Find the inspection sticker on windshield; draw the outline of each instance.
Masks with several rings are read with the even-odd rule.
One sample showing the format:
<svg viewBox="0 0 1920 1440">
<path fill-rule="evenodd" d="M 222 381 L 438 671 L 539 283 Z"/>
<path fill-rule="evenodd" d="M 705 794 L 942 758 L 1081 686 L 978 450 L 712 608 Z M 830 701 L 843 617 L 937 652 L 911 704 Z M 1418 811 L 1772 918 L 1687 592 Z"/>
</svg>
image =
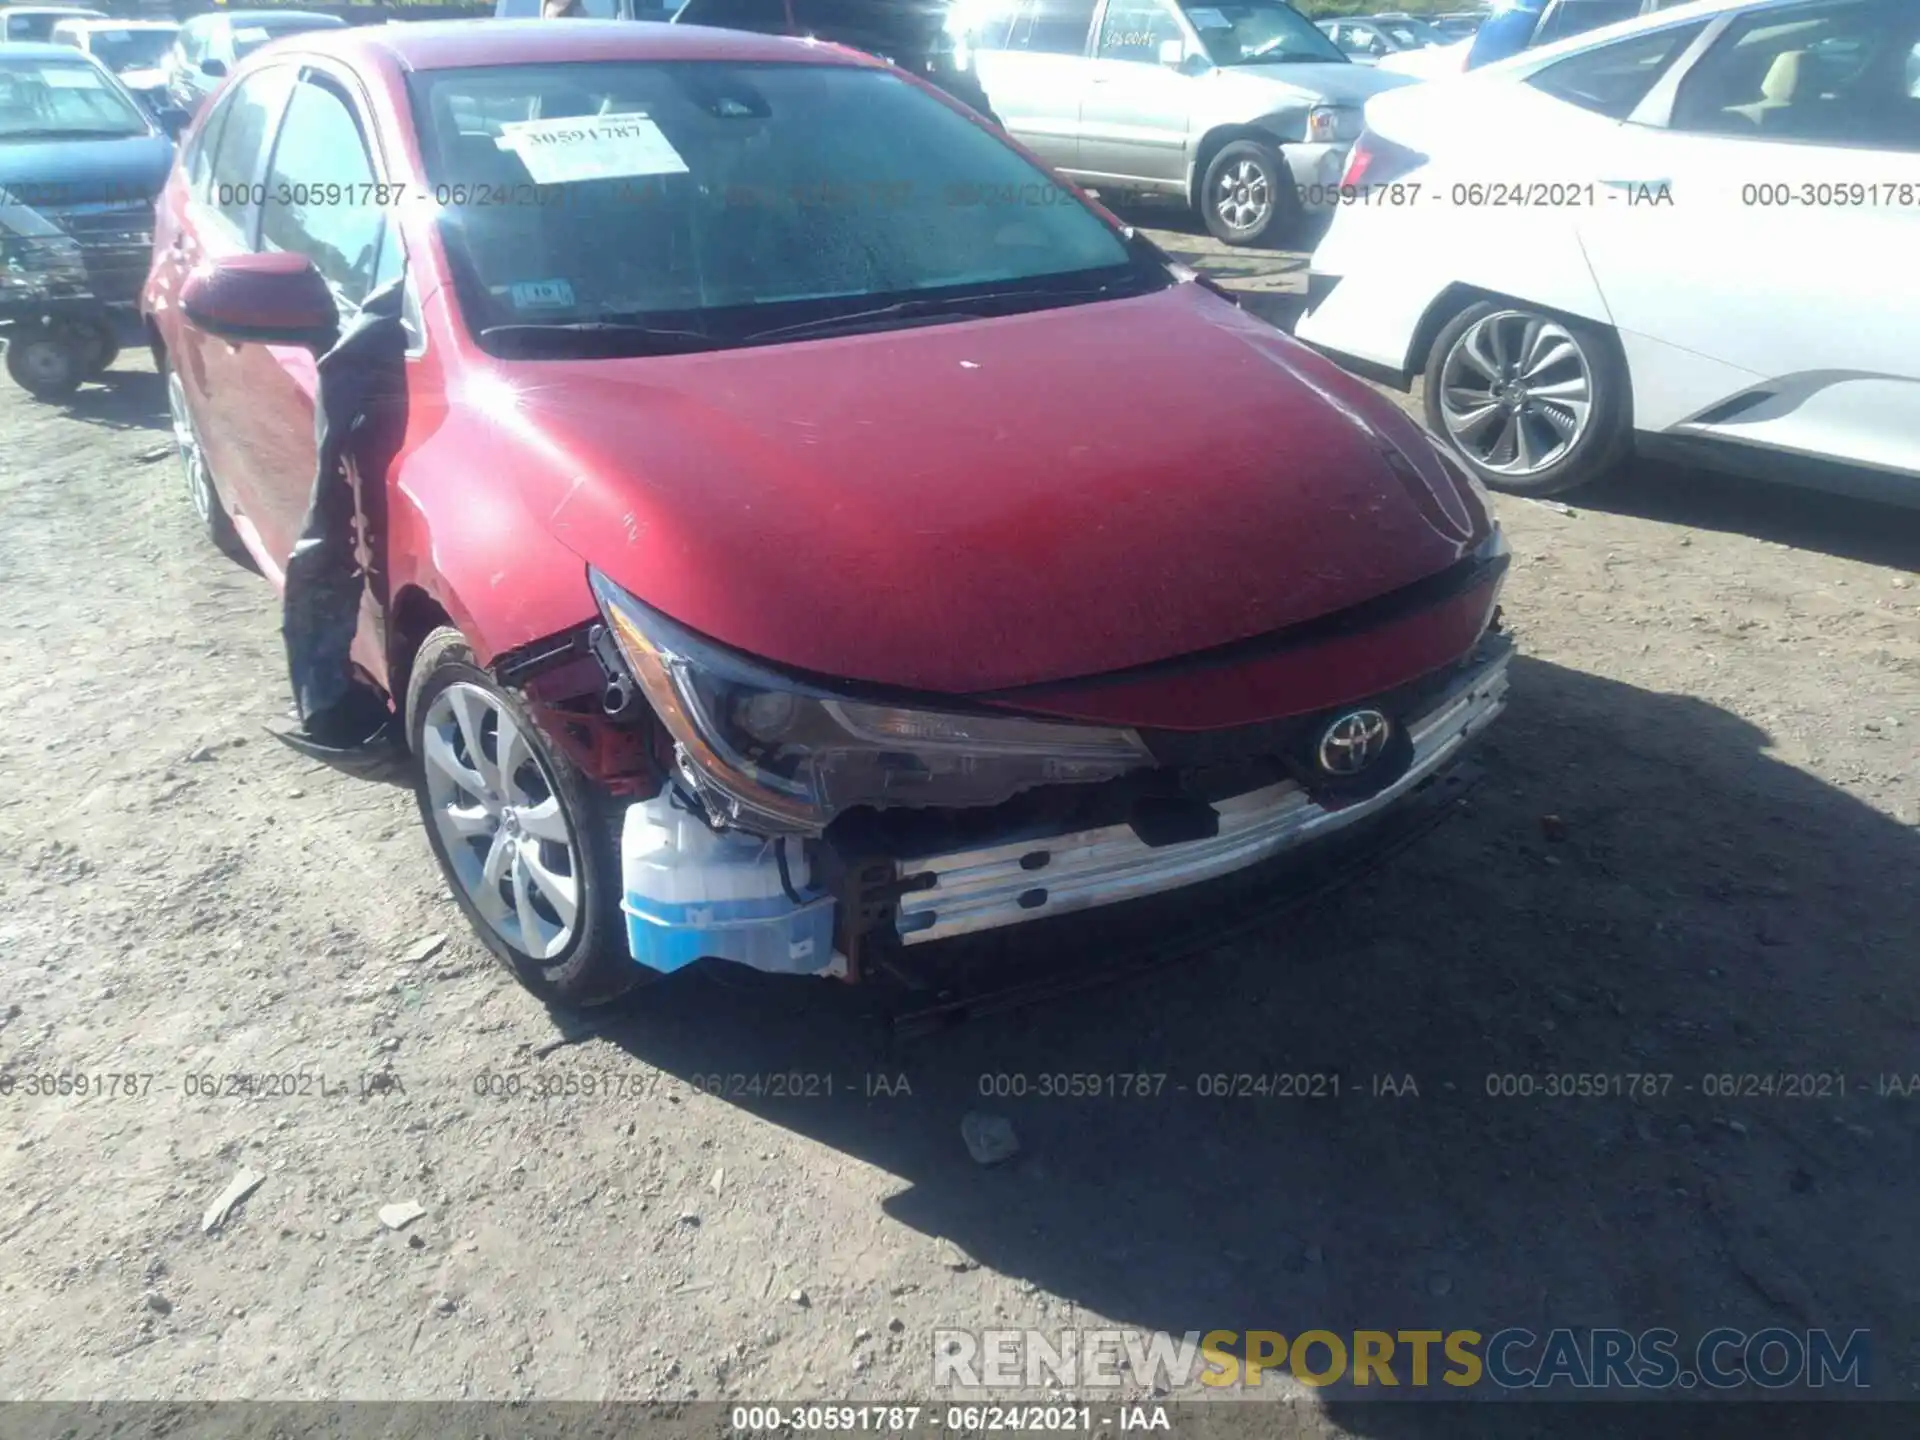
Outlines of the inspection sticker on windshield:
<svg viewBox="0 0 1920 1440">
<path fill-rule="evenodd" d="M 557 308 L 570 309 L 576 302 L 570 283 L 564 279 L 549 279 L 536 281 L 517 282 L 506 288 L 512 304 L 516 309 Z"/>
<path fill-rule="evenodd" d="M 1185 12 L 1192 24 L 1198 29 L 1231 29 L 1233 24 L 1218 10 L 1209 8 L 1190 8 Z"/>
<path fill-rule="evenodd" d="M 613 116 L 566 118 L 504 122 L 497 146 L 517 153 L 535 184 L 554 184 L 614 178 L 688 173 L 687 165 L 650 118 L 639 113 Z"/>
<path fill-rule="evenodd" d="M 252 44 L 263 43 L 269 39 L 269 33 L 266 27 L 256 27 L 237 28 L 233 33 L 233 39 L 240 44 Z"/>
</svg>

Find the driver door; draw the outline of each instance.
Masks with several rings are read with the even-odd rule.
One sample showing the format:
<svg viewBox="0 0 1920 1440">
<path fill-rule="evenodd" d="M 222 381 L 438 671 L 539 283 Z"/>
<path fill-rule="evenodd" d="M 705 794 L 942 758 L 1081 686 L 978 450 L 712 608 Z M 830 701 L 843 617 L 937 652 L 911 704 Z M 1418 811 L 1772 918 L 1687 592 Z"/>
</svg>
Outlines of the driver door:
<svg viewBox="0 0 1920 1440">
<path fill-rule="evenodd" d="M 1079 126 L 1082 95 L 1088 84 L 1090 63 L 1085 55 L 1097 0 L 1016 0 L 984 12 L 969 33 L 976 72 L 989 103 L 1008 133 L 1057 169 L 1077 171 L 1080 160 Z"/>
<path fill-rule="evenodd" d="M 1187 177 L 1187 147 L 1197 79 L 1166 58 L 1198 53 L 1199 45 L 1167 0 L 1107 0 L 1098 30 L 1080 115 L 1080 170 L 1094 179 L 1117 179 L 1184 194 Z"/>
</svg>

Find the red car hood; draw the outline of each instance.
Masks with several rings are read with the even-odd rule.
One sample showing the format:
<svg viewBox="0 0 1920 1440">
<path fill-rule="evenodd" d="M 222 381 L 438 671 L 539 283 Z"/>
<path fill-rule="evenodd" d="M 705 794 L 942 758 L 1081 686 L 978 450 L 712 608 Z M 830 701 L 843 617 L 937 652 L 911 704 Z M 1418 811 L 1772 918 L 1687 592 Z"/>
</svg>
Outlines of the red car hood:
<svg viewBox="0 0 1920 1440">
<path fill-rule="evenodd" d="M 1452 483 L 1419 429 L 1395 408 L 1288 338 L 1191 283 L 1141 297 L 1007 317 L 680 357 L 500 365 L 507 390 L 472 402 L 526 450 L 513 462 L 530 508 L 560 540 L 650 605 L 705 635 L 778 664 L 842 677 L 946 693 L 978 692 L 1118 670 L 1269 632 L 1357 603 L 1439 571 L 1463 556 L 1486 519 Z"/>
</svg>

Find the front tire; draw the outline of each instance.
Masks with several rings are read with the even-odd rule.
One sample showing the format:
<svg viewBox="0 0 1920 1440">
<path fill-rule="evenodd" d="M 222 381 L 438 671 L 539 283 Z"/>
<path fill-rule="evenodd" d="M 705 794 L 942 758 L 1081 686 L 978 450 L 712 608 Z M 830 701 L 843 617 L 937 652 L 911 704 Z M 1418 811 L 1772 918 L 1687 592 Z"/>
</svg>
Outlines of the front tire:
<svg viewBox="0 0 1920 1440">
<path fill-rule="evenodd" d="M 1299 206 L 1290 171 L 1278 147 L 1264 141 L 1242 139 L 1226 143 L 1208 164 L 1202 181 L 1199 207 L 1204 224 L 1216 238 L 1231 246 L 1256 246 L 1274 243 L 1298 217 Z"/>
<path fill-rule="evenodd" d="M 42 328 L 14 335 L 7 343 L 5 361 L 9 377 L 36 399 L 46 402 L 57 402 L 73 394 L 86 377 L 86 356 L 82 348 L 61 331 Z"/>
<path fill-rule="evenodd" d="M 542 734 L 518 699 L 475 664 L 468 641 L 456 630 L 444 626 L 428 636 L 414 659 L 406 708 L 407 734 L 414 757 L 417 800 L 431 847 L 454 897 L 482 942 L 523 984 L 543 998 L 577 1006 L 606 1003 L 655 975 L 629 957 L 621 913 L 620 811 Z"/>
<path fill-rule="evenodd" d="M 1623 355 L 1612 333 L 1602 328 L 1513 302 L 1485 301 L 1467 307 L 1442 329 L 1431 348 L 1425 373 L 1424 402 L 1428 425 L 1491 488 L 1528 497 L 1564 492 L 1601 477 L 1625 455 L 1632 441 L 1630 382 Z"/>
<path fill-rule="evenodd" d="M 103 327 L 91 337 L 85 365 L 85 379 L 97 380 L 109 371 L 120 355 L 120 346 L 110 331 Z"/>
</svg>

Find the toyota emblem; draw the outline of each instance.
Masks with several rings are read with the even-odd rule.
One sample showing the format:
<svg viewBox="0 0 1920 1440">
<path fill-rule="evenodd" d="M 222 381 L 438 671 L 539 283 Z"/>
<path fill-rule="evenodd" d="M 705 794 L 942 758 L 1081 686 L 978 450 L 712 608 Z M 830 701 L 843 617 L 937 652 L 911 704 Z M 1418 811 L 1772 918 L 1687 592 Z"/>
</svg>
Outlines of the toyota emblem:
<svg viewBox="0 0 1920 1440">
<path fill-rule="evenodd" d="M 1318 764 L 1331 775 L 1356 776 L 1386 752 L 1393 733 L 1392 722 L 1382 713 L 1373 709 L 1361 709 L 1341 715 L 1331 722 L 1323 733 L 1317 748 Z"/>
</svg>

